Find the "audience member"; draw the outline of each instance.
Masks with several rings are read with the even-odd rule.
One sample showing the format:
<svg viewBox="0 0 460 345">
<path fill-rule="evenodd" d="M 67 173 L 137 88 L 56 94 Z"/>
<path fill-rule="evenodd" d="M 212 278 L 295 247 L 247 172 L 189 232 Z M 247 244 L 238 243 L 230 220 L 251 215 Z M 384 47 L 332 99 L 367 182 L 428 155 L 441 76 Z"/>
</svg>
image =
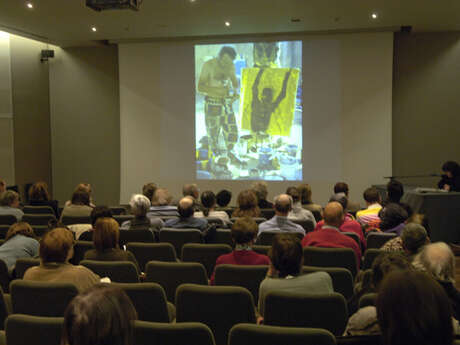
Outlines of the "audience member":
<svg viewBox="0 0 460 345">
<path fill-rule="evenodd" d="M 6 190 L 6 184 L 5 180 L 0 178 L 0 196 L 1 198 L 1 194 L 5 192 Z"/>
<path fill-rule="evenodd" d="M 356 214 L 361 208 L 360 204 L 356 202 L 353 202 L 349 200 L 349 187 L 347 183 L 343 182 L 337 182 L 334 187 L 334 194 L 343 193 L 346 195 L 348 202 L 348 209 L 351 213 Z"/>
<path fill-rule="evenodd" d="M 445 242 L 437 242 L 436 243 L 428 244 L 424 246 L 419 254 L 414 258 L 413 263 L 415 268 L 426 272 L 429 274 L 441 285 L 448 296 L 451 303 L 454 317 L 459 321 L 460 315 L 460 293 L 455 286 L 455 258 L 451 249 Z"/>
<path fill-rule="evenodd" d="M 281 194 L 276 197 L 274 206 L 275 210 L 275 216 L 259 225 L 258 237 L 262 232 L 269 231 L 291 232 L 300 233 L 305 235 L 305 229 L 300 225 L 295 223 L 288 219 L 288 215 L 292 208 L 293 203 L 292 199 L 289 195 L 285 194 Z"/>
<path fill-rule="evenodd" d="M 130 205 L 131 212 L 134 216 L 134 219 L 123 222 L 121 228 L 123 230 L 148 229 L 152 231 L 158 231 L 164 226 L 164 222 L 160 218 L 156 217 L 147 217 L 147 212 L 149 211 L 151 204 L 149 199 L 145 196 L 141 194 L 135 194 L 131 196 Z"/>
<path fill-rule="evenodd" d="M 415 223 L 408 223 L 403 229 L 400 236 L 393 239 L 387 242 L 383 245 L 381 249 L 389 252 L 393 251 L 405 253 L 411 262 L 424 245 L 428 244 L 430 241 L 428 234 L 426 230 L 422 225 Z"/>
<path fill-rule="evenodd" d="M 94 230 L 96 221 L 100 218 L 111 218 L 113 217 L 112 212 L 107 206 L 97 206 L 93 208 L 93 209 L 90 216 L 91 222 L 91 228 L 82 232 L 74 232 L 77 240 L 81 238 L 85 240 L 91 239 L 92 241 L 92 234 Z M 87 234 L 91 232 L 91 235 Z"/>
<path fill-rule="evenodd" d="M 28 193 L 29 199 L 29 205 L 34 206 L 49 206 L 53 209 L 55 217 L 58 217 L 59 213 L 58 208 L 58 200 L 52 200 L 49 194 L 48 189 L 48 185 L 44 182 L 38 182 L 33 184 L 30 188 Z"/>
<path fill-rule="evenodd" d="M 98 284 L 85 292 L 78 295 L 70 302 L 65 312 L 61 343 L 63 345 L 130 345 L 134 344 L 133 329 L 133 321 L 137 319 L 137 313 L 130 299 L 122 289 L 108 284 Z"/>
<path fill-rule="evenodd" d="M 353 219 L 351 215 L 347 213 L 348 205 L 348 200 L 345 194 L 341 192 L 342 193 L 337 193 L 331 196 L 329 202 L 335 201 L 340 203 L 343 209 L 345 216 L 342 223 L 339 227 L 340 232 L 352 232 L 357 234 L 360 240 L 361 248 L 366 249 L 366 240 L 363 233 L 361 225 Z M 320 220 L 316 226 L 315 231 L 321 230 L 324 225 L 324 220 Z"/>
<path fill-rule="evenodd" d="M 260 209 L 258 206 L 257 196 L 255 194 L 252 190 L 245 190 L 240 192 L 237 198 L 237 208 L 232 212 L 232 217 L 260 217 Z"/>
<path fill-rule="evenodd" d="M 378 227 L 382 232 L 389 233 L 395 233 L 399 236 L 402 230 L 405 226 L 405 222 L 407 221 L 408 217 L 406 210 L 398 204 L 394 203 L 390 203 L 381 209 L 378 215 L 380 219 Z"/>
<path fill-rule="evenodd" d="M 384 206 L 385 205 L 392 203 L 399 204 L 401 199 L 404 194 L 404 188 L 402 183 L 396 180 L 392 179 L 387 183 L 386 189 L 387 187 L 387 198 L 384 202 Z"/>
<path fill-rule="evenodd" d="M 148 213 L 147 212 L 147 217 L 151 218 L 151 217 L 174 216 L 179 216 L 177 209 L 177 206 L 172 205 L 172 197 L 167 189 L 163 188 L 158 188 L 155 192 L 153 196 L 151 206 Z"/>
<path fill-rule="evenodd" d="M 351 248 L 355 253 L 357 265 L 359 269 L 361 257 L 361 249 L 354 239 L 342 233 L 339 228 L 344 220 L 343 207 L 337 202 L 329 202 L 326 206 L 323 212 L 324 224 L 320 230 L 311 232 L 306 235 L 302 241 L 302 247 L 309 246 L 331 248 Z"/>
<path fill-rule="evenodd" d="M 439 188 L 444 190 L 451 191 L 460 192 L 460 166 L 457 162 L 453 161 L 448 161 L 443 164 L 442 169 L 443 173 L 442 178 L 439 182 L 438 185 Z"/>
<path fill-rule="evenodd" d="M 255 194 L 257 198 L 258 202 L 258 207 L 261 209 L 269 209 L 273 208 L 273 203 L 269 202 L 267 199 L 268 192 L 267 183 L 263 181 L 257 181 L 252 184 L 251 189 Z"/>
<path fill-rule="evenodd" d="M 93 241 L 95 248 L 85 252 L 84 259 L 90 260 L 107 261 L 129 261 L 134 263 L 139 273 L 141 272 L 137 261 L 133 254 L 129 251 L 126 251 L 119 248 L 119 225 L 117 221 L 112 218 L 99 218 L 96 222 L 93 237 Z"/>
<path fill-rule="evenodd" d="M 157 185 L 154 183 L 150 182 L 145 184 L 144 185 L 142 189 L 142 193 L 145 197 L 146 196 L 152 203 L 153 197 L 157 189 Z"/>
<path fill-rule="evenodd" d="M 228 206 L 231 200 L 232 196 L 232 192 L 228 190 L 222 189 L 224 190 L 219 191 L 216 196 L 216 201 L 218 206 L 223 208 Z"/>
<path fill-rule="evenodd" d="M 356 279 L 355 288 L 355 292 L 348 302 L 349 312 L 352 315 L 349 320 L 344 335 L 356 336 L 359 335 L 380 334 L 380 329 L 377 320 L 377 315 L 375 306 L 367 306 L 357 310 L 360 298 L 365 294 L 378 292 L 381 283 L 385 276 L 395 270 L 410 270 L 411 266 L 406 257 L 399 253 L 381 253 L 374 261 L 371 269 L 366 270 L 359 273 Z"/>
<path fill-rule="evenodd" d="M 401 235 L 394 238 L 386 242 L 380 249 L 387 251 L 394 251 L 405 252 L 405 249 L 403 248 L 402 239 L 401 237 L 404 231 L 404 227 Z M 413 214 L 407 219 L 406 224 L 413 224 L 411 223 L 417 224 L 422 226 L 427 237 L 427 241 L 429 242 L 429 231 L 428 224 L 424 215 L 420 214 Z M 407 255 L 412 255 L 411 253 Z"/>
<path fill-rule="evenodd" d="M 302 220 L 311 220 L 313 223 L 313 227 L 317 226 L 316 225 L 316 221 L 314 216 L 312 212 L 302 207 L 300 197 L 300 193 L 296 187 L 288 187 L 286 191 L 287 195 L 291 196 L 293 201 L 292 210 L 289 212 L 288 217 L 289 219 Z"/>
<path fill-rule="evenodd" d="M 74 284 L 80 292 L 85 290 L 99 282 L 99 277 L 90 270 L 82 266 L 75 266 L 67 262 L 73 257 L 74 251 L 73 247 L 74 243 L 73 235 L 69 230 L 62 228 L 56 228 L 46 233 L 40 241 L 39 253 L 41 261 L 39 266 L 29 268 L 25 273 L 23 279 L 26 280 L 56 282 L 64 282 Z"/>
<path fill-rule="evenodd" d="M 6 263 L 10 275 L 15 266 L 17 259 L 22 258 L 32 258 L 38 256 L 39 250 L 39 244 L 33 230 L 29 224 L 24 222 L 12 224 L 6 234 L 5 241 L 0 247 L 0 259 Z"/>
<path fill-rule="evenodd" d="M 12 190 L 6 190 L 0 197 L 0 215 L 11 215 L 15 216 L 18 222 L 21 221 L 24 214 L 22 210 L 19 209 L 20 203 L 19 198 L 19 194 Z"/>
<path fill-rule="evenodd" d="M 452 345 L 454 330 L 453 326 L 452 313 L 447 296 L 439 284 L 424 273 L 409 271 L 396 271 L 391 273 L 383 280 L 377 300 L 377 315 L 384 345 L 405 345 L 409 344 L 428 345 Z"/>
<path fill-rule="evenodd" d="M 197 184 L 185 184 L 182 191 L 184 197 L 189 196 L 193 198 L 195 202 L 197 202 L 199 198 L 199 190 Z"/>
<path fill-rule="evenodd" d="M 216 198 L 215 194 L 211 191 L 206 191 L 201 194 L 201 202 L 203 211 L 194 212 L 194 216 L 198 218 L 208 217 L 222 219 L 223 225 L 227 226 L 231 224 L 230 219 L 228 215 L 225 211 L 215 211 L 216 203 Z"/>
<path fill-rule="evenodd" d="M 207 230 L 208 226 L 207 220 L 203 218 L 198 218 L 194 217 L 194 199 L 189 196 L 182 198 L 179 202 L 178 208 L 179 218 L 172 219 L 168 219 L 165 223 L 165 227 L 172 228 L 194 228 L 203 231 Z"/>
<path fill-rule="evenodd" d="M 269 257 L 271 262 L 267 276 L 260 284 L 259 295 L 259 312 L 263 317 L 264 313 L 265 298 L 269 292 L 279 290 L 283 291 L 308 293 L 313 294 L 325 294 L 334 292 L 331 278 L 327 272 L 318 272 L 302 275 L 301 274 L 303 259 L 303 254 L 302 247 L 299 240 L 294 236 L 290 234 L 277 234 L 274 238 L 271 249 L 269 251 Z"/>
<path fill-rule="evenodd" d="M 252 250 L 256 237 L 258 229 L 256 222 L 252 218 L 244 217 L 236 220 L 232 227 L 231 232 L 232 239 L 235 245 L 235 247 L 232 253 L 221 255 L 216 261 L 216 266 L 223 264 L 246 265 L 269 265 L 271 260 L 265 255 L 259 254 Z M 213 273 L 210 280 L 210 284 L 214 285 L 214 278 L 215 274 Z"/>
<path fill-rule="evenodd" d="M 92 188 L 90 184 L 88 183 L 80 183 L 75 187 L 74 192 L 81 191 L 82 191 L 88 194 L 90 202 L 89 201 L 89 206 L 94 207 L 95 207 L 95 205 L 92 196 Z M 72 203 L 71 200 L 67 200 L 65 204 L 66 207 Z"/>
<path fill-rule="evenodd" d="M 382 207 L 380 204 L 380 196 L 378 191 L 375 187 L 371 187 L 364 190 L 363 197 L 366 203 L 367 208 L 356 213 L 357 219 L 361 224 L 366 225 L 370 222 L 373 221 L 379 220 L 378 214 Z"/>
<path fill-rule="evenodd" d="M 304 208 L 311 211 L 312 212 L 320 212 L 323 210 L 322 209 L 321 205 L 315 204 L 312 200 L 312 190 L 309 184 L 302 184 L 297 187 L 301 197 L 301 203 Z"/>
<path fill-rule="evenodd" d="M 82 217 L 89 217 L 93 209 L 93 206 L 91 206 L 90 195 L 88 191 L 84 189 L 76 189 L 73 194 L 70 203 L 66 204 L 63 210 L 61 216 L 61 221 L 64 216 Z"/>
</svg>

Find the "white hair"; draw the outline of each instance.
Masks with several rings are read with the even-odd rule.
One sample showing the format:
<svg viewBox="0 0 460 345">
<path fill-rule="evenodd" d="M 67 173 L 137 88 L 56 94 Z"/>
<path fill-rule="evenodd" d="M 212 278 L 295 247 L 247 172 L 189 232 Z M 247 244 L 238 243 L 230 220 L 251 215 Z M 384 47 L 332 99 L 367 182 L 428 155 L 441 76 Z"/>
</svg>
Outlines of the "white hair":
<svg viewBox="0 0 460 345">
<path fill-rule="evenodd" d="M 150 200 L 145 196 L 141 194 L 133 194 L 130 201 L 131 213 L 135 215 L 136 216 L 145 216 L 149 209 L 151 205 Z"/>
<path fill-rule="evenodd" d="M 447 281 L 455 283 L 455 258 L 451 249 L 446 243 L 442 242 L 438 242 L 426 245 L 425 245 L 420 253 L 415 260 L 421 263 L 425 269 L 437 279 L 443 281 Z"/>
</svg>

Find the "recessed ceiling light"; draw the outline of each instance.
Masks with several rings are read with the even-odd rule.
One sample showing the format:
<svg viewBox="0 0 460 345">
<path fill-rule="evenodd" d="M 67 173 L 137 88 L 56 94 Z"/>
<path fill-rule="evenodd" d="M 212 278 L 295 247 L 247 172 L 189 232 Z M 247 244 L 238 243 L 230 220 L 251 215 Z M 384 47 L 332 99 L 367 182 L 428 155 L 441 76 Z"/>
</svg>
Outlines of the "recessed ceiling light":
<svg viewBox="0 0 460 345">
<path fill-rule="evenodd" d="M 374 13 L 371 14 L 371 18 L 373 19 L 377 19 L 378 18 L 378 14 L 374 12 Z"/>
<path fill-rule="evenodd" d="M 189 0 L 190 3 L 195 3 L 197 1 L 195 0 Z"/>
<path fill-rule="evenodd" d="M 225 21 L 225 25 L 228 27 L 232 24 L 228 21 Z"/>
<path fill-rule="evenodd" d="M 91 29 L 94 33 L 95 32 L 97 31 L 97 28 L 93 26 Z"/>
<path fill-rule="evenodd" d="M 27 2 L 26 5 L 29 9 L 33 9 L 34 6 L 33 5 L 31 2 Z"/>
</svg>

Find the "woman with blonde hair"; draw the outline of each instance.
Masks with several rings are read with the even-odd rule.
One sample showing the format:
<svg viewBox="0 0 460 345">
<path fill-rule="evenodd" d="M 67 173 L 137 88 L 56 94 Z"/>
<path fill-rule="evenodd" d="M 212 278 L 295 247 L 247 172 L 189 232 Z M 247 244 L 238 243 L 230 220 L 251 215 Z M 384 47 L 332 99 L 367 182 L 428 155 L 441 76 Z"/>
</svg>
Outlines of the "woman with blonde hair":
<svg viewBox="0 0 460 345">
<path fill-rule="evenodd" d="M 29 200 L 29 206 L 49 206 L 53 209 L 55 216 L 58 216 L 58 200 L 52 200 L 50 196 L 46 182 L 41 181 L 35 183 L 30 187 L 28 192 Z"/>
<path fill-rule="evenodd" d="M 261 212 L 258 206 L 258 200 L 256 194 L 251 190 L 245 190 L 240 192 L 237 198 L 237 206 L 238 206 L 232 214 L 233 217 L 260 217 Z"/>
<path fill-rule="evenodd" d="M 84 259 L 88 260 L 109 261 L 132 261 L 136 266 L 139 273 L 140 271 L 137 260 L 131 252 L 123 250 L 119 248 L 119 225 L 117 221 L 112 218 L 100 218 L 96 221 L 93 236 L 93 242 L 96 249 L 89 250 L 85 252 Z"/>
<path fill-rule="evenodd" d="M 22 258 L 29 258 L 38 256 L 39 252 L 39 243 L 37 240 L 33 230 L 29 224 L 25 222 L 19 222 L 11 225 L 6 235 L 4 244 L 0 246 L 0 259 L 3 260 L 6 264 L 10 273 L 11 273 L 15 266 L 17 259 Z"/>
</svg>

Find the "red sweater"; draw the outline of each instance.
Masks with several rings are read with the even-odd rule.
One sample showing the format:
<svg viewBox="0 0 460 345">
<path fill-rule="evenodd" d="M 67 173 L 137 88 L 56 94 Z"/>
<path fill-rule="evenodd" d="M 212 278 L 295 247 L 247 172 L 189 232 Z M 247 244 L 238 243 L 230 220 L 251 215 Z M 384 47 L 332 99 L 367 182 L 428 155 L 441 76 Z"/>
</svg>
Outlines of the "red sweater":
<svg viewBox="0 0 460 345">
<path fill-rule="evenodd" d="M 216 262 L 216 266 L 223 264 L 246 265 L 269 265 L 271 260 L 265 255 L 259 254 L 252 250 L 235 250 L 231 253 L 219 256 Z M 210 280 L 210 285 L 214 285 L 215 269 Z"/>
<path fill-rule="evenodd" d="M 366 247 L 366 241 L 360 223 L 354 220 L 348 218 L 347 217 L 339 228 L 340 232 L 351 232 L 356 233 L 359 237 L 361 245 L 364 251 Z M 317 231 L 317 230 L 321 230 L 324 224 L 324 220 L 320 220 L 317 224 L 314 230 Z"/>
<path fill-rule="evenodd" d="M 318 231 L 309 232 L 302 240 L 302 246 L 304 247 L 308 246 L 330 248 L 350 248 L 354 250 L 356 258 L 357 264 L 357 268 L 360 268 L 361 252 L 359 246 L 356 241 L 349 237 L 343 234 L 339 231 L 333 228 L 323 228 Z"/>
</svg>

